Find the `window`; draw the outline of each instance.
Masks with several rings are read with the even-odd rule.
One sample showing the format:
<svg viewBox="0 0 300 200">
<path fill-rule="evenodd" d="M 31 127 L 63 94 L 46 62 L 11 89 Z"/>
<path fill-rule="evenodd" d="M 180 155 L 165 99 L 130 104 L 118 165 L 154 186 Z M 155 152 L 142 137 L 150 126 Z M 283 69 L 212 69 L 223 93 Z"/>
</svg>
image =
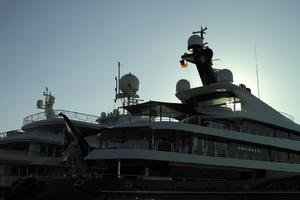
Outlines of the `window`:
<svg viewBox="0 0 300 200">
<path fill-rule="evenodd" d="M 197 105 L 200 107 L 223 107 L 228 109 L 228 111 L 245 111 L 245 109 L 244 109 L 240 99 L 237 97 L 231 92 L 225 92 L 221 93 L 219 92 L 215 92 L 217 93 L 212 93 L 207 95 L 198 97 Z"/>
<path fill-rule="evenodd" d="M 47 155 L 47 145 L 45 144 L 41 144 L 40 148 L 40 152 L 41 156 L 43 156 Z"/>
<path fill-rule="evenodd" d="M 276 130 L 276 137 L 283 138 L 288 138 L 288 133 L 280 130 Z"/>
<path fill-rule="evenodd" d="M 226 157 L 226 151 L 227 153 L 226 147 L 226 143 L 224 142 L 216 142 L 216 155 L 220 157 Z"/>
</svg>

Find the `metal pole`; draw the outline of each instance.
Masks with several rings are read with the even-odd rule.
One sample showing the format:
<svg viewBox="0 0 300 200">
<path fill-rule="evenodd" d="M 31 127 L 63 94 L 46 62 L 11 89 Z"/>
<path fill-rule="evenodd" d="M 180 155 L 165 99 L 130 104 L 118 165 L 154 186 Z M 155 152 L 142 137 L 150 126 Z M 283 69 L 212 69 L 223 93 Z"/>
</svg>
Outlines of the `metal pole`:
<svg viewBox="0 0 300 200">
<path fill-rule="evenodd" d="M 160 123 L 162 120 L 162 108 L 160 103 Z"/>
<path fill-rule="evenodd" d="M 155 139 L 154 130 L 152 127 L 152 137 L 151 142 L 152 146 L 152 150 L 155 150 Z"/>
<path fill-rule="evenodd" d="M 118 172 L 118 177 L 120 180 L 121 176 L 121 161 L 122 160 L 118 159 L 118 169 L 117 174 Z"/>
<path fill-rule="evenodd" d="M 255 54 L 256 68 L 256 73 L 257 83 L 258 95 L 259 100 L 260 98 L 260 91 L 259 82 L 258 69 L 257 58 L 256 45 L 255 46 Z"/>
<path fill-rule="evenodd" d="M 120 62 L 118 62 L 118 85 L 117 83 L 118 87 L 118 95 L 120 92 L 119 84 L 120 78 Z"/>
<path fill-rule="evenodd" d="M 150 99 L 149 110 L 149 121 L 151 122 L 152 113 L 151 112 L 151 105 L 152 103 Z"/>
</svg>

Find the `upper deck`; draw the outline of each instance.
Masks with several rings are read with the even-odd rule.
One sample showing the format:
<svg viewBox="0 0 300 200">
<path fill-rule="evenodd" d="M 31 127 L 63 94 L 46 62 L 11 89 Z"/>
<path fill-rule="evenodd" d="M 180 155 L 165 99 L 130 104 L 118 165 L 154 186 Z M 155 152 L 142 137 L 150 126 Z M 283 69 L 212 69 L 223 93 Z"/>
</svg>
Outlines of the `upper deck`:
<svg viewBox="0 0 300 200">
<path fill-rule="evenodd" d="M 76 112 L 64 110 L 54 110 L 56 120 L 58 118 L 62 119 L 62 117 L 57 114 L 62 113 L 68 116 L 70 120 L 72 120 L 84 122 L 95 124 L 99 124 L 96 120 L 100 117 L 98 116 L 92 115 Z M 23 126 L 33 123 L 45 120 L 47 120 L 47 117 L 45 112 L 40 112 L 28 116 L 23 119 Z"/>
<path fill-rule="evenodd" d="M 102 127 L 103 125 L 96 120 L 99 119 L 99 116 L 92 115 L 76 112 L 64 110 L 53 110 L 54 115 L 51 118 L 47 117 L 46 112 L 42 112 L 38 113 L 28 116 L 23 119 L 23 124 L 22 129 L 25 130 L 42 130 L 44 131 L 51 130 L 55 132 L 63 130 L 61 128 L 65 123 L 62 117 L 57 114 L 62 113 L 69 117 L 69 119 L 73 121 L 79 128 L 88 129 L 98 129 Z"/>
<path fill-rule="evenodd" d="M 181 103 L 192 105 L 197 112 L 202 113 L 213 115 L 217 118 L 243 118 L 251 120 L 258 121 L 263 123 L 281 127 L 287 129 L 299 132 L 300 130 L 300 126 L 294 122 L 290 119 L 291 117 L 283 113 L 276 110 L 264 102 L 260 99 L 253 95 L 246 89 L 230 83 L 217 83 L 209 85 L 202 87 L 192 88 L 187 90 L 176 93 L 177 98 L 183 102 Z"/>
<path fill-rule="evenodd" d="M 18 130 L 13 130 L 0 133 L 0 142 L 17 141 L 27 140 L 34 141 L 41 141 L 61 144 L 63 139 L 63 128 L 65 123 L 62 117 L 57 114 L 59 113 L 63 113 L 69 117 L 79 129 L 86 130 L 98 130 L 103 126 L 96 121 L 99 117 L 94 115 L 92 115 L 76 112 L 64 110 L 54 110 L 55 117 L 48 119 L 45 112 L 36 113 L 28 116 L 23 119 L 23 124 L 22 129 Z"/>
</svg>

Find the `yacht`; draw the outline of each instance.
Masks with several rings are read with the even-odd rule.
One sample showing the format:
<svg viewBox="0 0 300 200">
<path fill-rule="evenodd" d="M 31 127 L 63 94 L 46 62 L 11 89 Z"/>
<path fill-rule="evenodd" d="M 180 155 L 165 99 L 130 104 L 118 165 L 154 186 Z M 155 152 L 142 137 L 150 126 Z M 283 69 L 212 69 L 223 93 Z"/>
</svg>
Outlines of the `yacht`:
<svg viewBox="0 0 300 200">
<path fill-rule="evenodd" d="M 75 122 L 62 114 L 81 151 L 82 173 L 79 177 L 62 177 L 48 182 L 47 186 L 35 193 L 38 199 L 138 199 L 264 199 L 300 199 L 300 126 L 292 120 L 274 109 L 252 94 L 250 89 L 243 85 L 233 85 L 233 76 L 231 71 L 227 69 L 216 69 L 212 67 L 213 52 L 204 41 L 204 35 L 207 29 L 201 27 L 201 31 L 195 32 L 188 40 L 188 49 L 191 53 L 186 53 L 181 56 L 182 67 L 187 67 L 188 63 L 195 64 L 202 82 L 202 87 L 190 88 L 190 83 L 186 80 L 178 80 L 176 87 L 176 96 L 182 103 L 151 101 L 140 103 L 132 103 L 137 101 L 137 84 L 130 77 L 122 83 L 117 78 L 116 98 L 122 99 L 123 103 L 117 112 L 117 118 L 127 118 L 121 123 L 108 124 L 97 133 L 98 148 L 86 151 L 81 144 L 85 136 L 81 130 L 77 130 Z"/>
<path fill-rule="evenodd" d="M 44 110 L 45 111 L 28 116 L 23 119 L 23 127 L 19 130 L 14 130 L 5 132 L 0 134 L 0 186 L 3 191 L 10 186 L 14 182 L 23 177 L 40 177 L 47 178 L 71 175 L 75 173 L 75 168 L 73 170 L 69 170 L 71 164 L 75 166 L 75 163 L 67 163 L 62 161 L 63 153 L 66 149 L 67 143 L 64 132 L 65 123 L 63 119 L 57 115 L 59 113 L 63 113 L 71 119 L 77 128 L 93 135 L 92 132 L 98 132 L 102 126 L 97 122 L 98 116 L 91 115 L 64 110 L 54 110 L 55 98 L 47 88 L 43 93 L 45 100 L 37 100 L 37 108 Z M 91 148 L 97 148 L 98 143 L 95 136 L 90 136 L 87 139 Z"/>
</svg>

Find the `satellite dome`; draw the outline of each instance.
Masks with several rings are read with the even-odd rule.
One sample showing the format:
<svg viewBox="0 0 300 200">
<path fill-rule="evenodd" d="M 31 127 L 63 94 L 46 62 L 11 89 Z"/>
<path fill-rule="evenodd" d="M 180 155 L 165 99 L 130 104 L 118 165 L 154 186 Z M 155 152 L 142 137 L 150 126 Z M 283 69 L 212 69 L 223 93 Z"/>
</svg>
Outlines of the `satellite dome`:
<svg viewBox="0 0 300 200">
<path fill-rule="evenodd" d="M 228 83 L 232 83 L 233 81 L 233 75 L 231 71 L 227 69 L 221 69 L 223 70 L 219 70 L 217 73 L 217 82 Z"/>
<path fill-rule="evenodd" d="M 44 101 L 40 99 L 40 100 L 37 101 L 37 108 L 42 108 L 44 104 L 43 102 Z"/>
<path fill-rule="evenodd" d="M 105 118 L 106 117 L 106 113 L 104 112 L 101 113 L 101 118 Z"/>
<path fill-rule="evenodd" d="M 50 96 L 49 99 L 49 103 L 54 104 L 55 102 L 55 97 L 54 96 Z"/>
<path fill-rule="evenodd" d="M 119 83 L 119 87 L 122 93 L 126 95 L 135 95 L 136 93 L 139 89 L 139 82 L 138 78 L 134 75 L 130 73 L 129 74 L 123 75 L 120 80 Z"/>
<path fill-rule="evenodd" d="M 191 51 L 194 49 L 192 48 L 198 48 L 203 46 L 203 42 L 202 38 L 198 35 L 192 35 L 188 40 L 188 50 Z"/>
<path fill-rule="evenodd" d="M 190 84 L 189 81 L 185 79 L 182 79 L 178 81 L 176 85 L 176 92 L 181 92 L 187 90 L 191 89 L 190 88 Z"/>
</svg>

